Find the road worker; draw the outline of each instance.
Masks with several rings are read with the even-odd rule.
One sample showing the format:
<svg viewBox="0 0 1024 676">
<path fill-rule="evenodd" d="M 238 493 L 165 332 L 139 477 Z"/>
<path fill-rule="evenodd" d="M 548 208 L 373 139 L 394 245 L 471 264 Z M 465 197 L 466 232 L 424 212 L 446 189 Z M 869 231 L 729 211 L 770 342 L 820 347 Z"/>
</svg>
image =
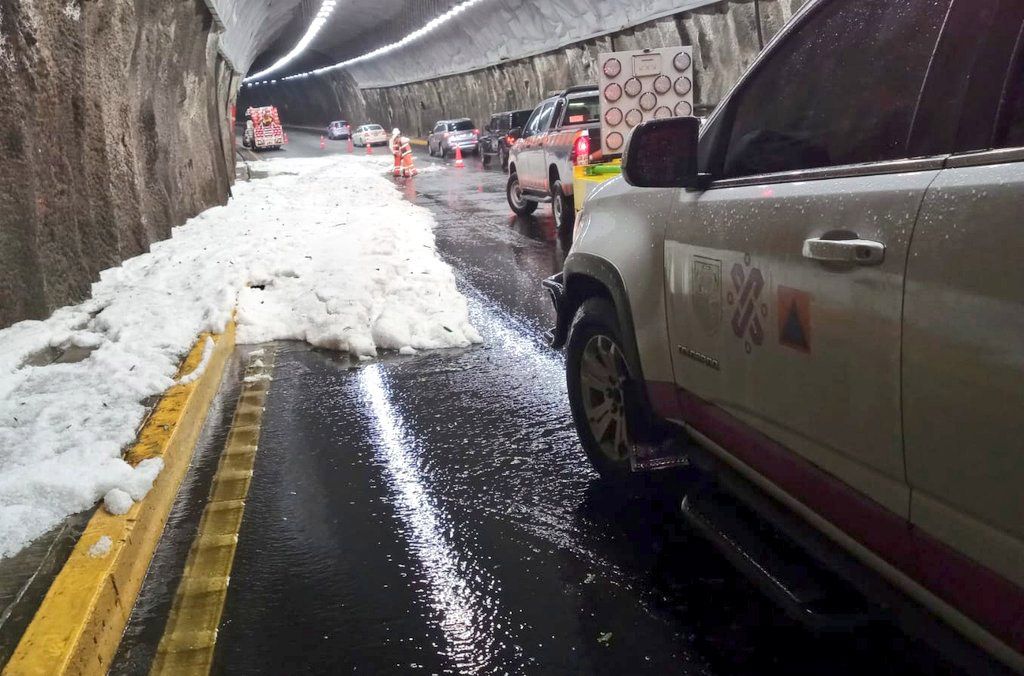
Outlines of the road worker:
<svg viewBox="0 0 1024 676">
<path fill-rule="evenodd" d="M 402 175 L 401 163 L 402 161 L 402 139 L 400 131 L 398 128 L 394 128 L 391 135 L 390 146 L 394 159 L 393 176 L 397 177 Z"/>
<path fill-rule="evenodd" d="M 411 142 L 409 138 L 404 136 L 400 136 L 401 168 L 401 173 L 405 178 L 416 176 L 418 172 L 414 165 L 413 154 L 411 147 Z"/>
</svg>

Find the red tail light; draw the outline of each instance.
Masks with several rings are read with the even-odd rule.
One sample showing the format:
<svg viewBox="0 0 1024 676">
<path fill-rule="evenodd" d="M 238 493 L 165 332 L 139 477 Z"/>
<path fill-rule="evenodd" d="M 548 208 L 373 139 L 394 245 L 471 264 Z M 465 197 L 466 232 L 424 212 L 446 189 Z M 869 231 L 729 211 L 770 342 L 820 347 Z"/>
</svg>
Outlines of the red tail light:
<svg viewBox="0 0 1024 676">
<path fill-rule="evenodd" d="M 446 140 L 450 139 L 449 138 L 449 134 L 450 133 L 446 132 L 443 134 L 443 138 Z"/>
<path fill-rule="evenodd" d="M 511 135 L 507 135 L 506 137 L 506 141 L 509 146 L 513 146 L 516 141 L 517 140 L 515 136 Z"/>
<path fill-rule="evenodd" d="M 580 131 L 574 142 L 570 158 L 573 165 L 584 165 L 588 164 L 591 150 L 589 135 L 587 131 Z"/>
<path fill-rule="evenodd" d="M 473 133 L 475 136 L 479 136 L 479 132 L 480 133 L 478 129 L 474 129 L 473 132 Z"/>
</svg>

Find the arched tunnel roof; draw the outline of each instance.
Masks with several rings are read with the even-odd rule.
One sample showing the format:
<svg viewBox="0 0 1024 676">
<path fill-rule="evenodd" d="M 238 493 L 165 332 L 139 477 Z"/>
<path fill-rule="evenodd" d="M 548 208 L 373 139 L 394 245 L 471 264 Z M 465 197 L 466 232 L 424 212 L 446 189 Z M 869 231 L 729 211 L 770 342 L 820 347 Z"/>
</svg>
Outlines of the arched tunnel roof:
<svg viewBox="0 0 1024 676">
<path fill-rule="evenodd" d="M 445 25 L 394 52 L 347 67 L 360 87 L 390 86 L 472 70 L 541 53 L 590 38 L 705 5 L 716 4 L 714 0 L 520 0 L 477 0 Z M 463 2 L 460 0 L 340 0 L 332 14 L 304 54 L 267 78 L 278 78 L 339 63 L 397 41 Z M 301 39 L 320 6 L 320 0 L 279 0 L 255 3 L 244 0 L 207 0 L 217 11 L 225 27 L 221 40 L 222 50 L 241 73 L 265 68 L 287 53 Z"/>
</svg>

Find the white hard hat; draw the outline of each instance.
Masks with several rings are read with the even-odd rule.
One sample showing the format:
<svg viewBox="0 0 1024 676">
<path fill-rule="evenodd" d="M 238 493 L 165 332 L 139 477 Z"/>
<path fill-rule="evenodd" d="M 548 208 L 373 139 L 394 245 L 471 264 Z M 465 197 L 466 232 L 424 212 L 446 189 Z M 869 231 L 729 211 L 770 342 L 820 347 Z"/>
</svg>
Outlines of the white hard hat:
<svg viewBox="0 0 1024 676">
<path fill-rule="evenodd" d="M 397 128 L 393 128 L 392 132 L 392 136 L 397 136 L 400 134 L 400 130 L 396 127 Z"/>
</svg>

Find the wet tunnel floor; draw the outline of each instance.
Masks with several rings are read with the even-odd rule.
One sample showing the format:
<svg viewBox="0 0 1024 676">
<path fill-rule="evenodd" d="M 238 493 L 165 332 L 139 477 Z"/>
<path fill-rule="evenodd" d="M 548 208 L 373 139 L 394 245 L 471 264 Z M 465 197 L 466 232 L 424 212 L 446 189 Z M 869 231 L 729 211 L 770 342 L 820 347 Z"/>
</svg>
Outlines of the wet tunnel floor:
<svg viewBox="0 0 1024 676">
<path fill-rule="evenodd" d="M 434 211 L 439 251 L 454 268 L 485 342 L 481 347 L 361 362 L 299 344 L 279 344 L 274 377 L 215 655 L 214 674 L 427 673 L 550 674 L 880 674 L 955 673 L 924 647 L 884 624 L 841 636 L 814 636 L 788 620 L 681 522 L 671 474 L 652 496 L 629 500 L 608 490 L 587 465 L 568 417 L 562 357 L 545 346 L 539 335 L 552 318 L 538 281 L 558 268 L 563 254 L 546 206 L 534 218 L 513 219 L 504 205 L 504 176 L 471 160 L 460 174 L 448 167 L 423 174 L 406 195 Z M 160 634 L 174 584 L 149 579 L 112 673 L 143 673 Z M 155 566 L 180 567 L 181 548 L 162 544 Z M 179 532 L 189 532 L 183 517 L 171 525 Z"/>
</svg>

